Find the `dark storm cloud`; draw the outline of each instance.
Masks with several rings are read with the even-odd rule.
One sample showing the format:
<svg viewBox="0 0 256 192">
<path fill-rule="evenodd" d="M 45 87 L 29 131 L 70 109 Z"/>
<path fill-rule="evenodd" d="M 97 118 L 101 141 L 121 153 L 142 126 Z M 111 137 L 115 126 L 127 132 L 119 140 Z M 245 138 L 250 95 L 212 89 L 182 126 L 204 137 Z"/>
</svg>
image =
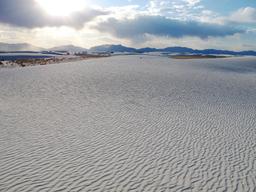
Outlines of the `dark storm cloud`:
<svg viewBox="0 0 256 192">
<path fill-rule="evenodd" d="M 47 15 L 41 8 L 34 0 L 0 0 L 0 23 L 3 23 L 21 27 L 31 28 L 49 26 L 71 26 L 77 28 L 82 28 L 84 23 L 91 20 L 97 16 L 106 14 L 106 12 L 99 10 L 95 10 L 91 9 L 89 10 L 85 10 L 82 12 L 78 12 L 71 15 L 68 18 L 54 17 Z"/>
<path fill-rule="evenodd" d="M 198 37 L 204 39 L 210 37 L 221 37 L 231 35 L 238 33 L 242 33 L 245 31 L 229 26 L 203 23 L 195 21 L 184 21 L 168 19 L 168 18 L 160 16 L 140 16 L 133 19 L 119 20 L 112 18 L 104 22 L 98 24 L 96 27 L 99 31 L 105 31 L 117 37 L 121 38 L 138 39 L 138 37 L 142 37 L 148 34 L 158 36 L 164 36 L 169 37 L 180 38 L 186 36 L 191 36 Z"/>
</svg>

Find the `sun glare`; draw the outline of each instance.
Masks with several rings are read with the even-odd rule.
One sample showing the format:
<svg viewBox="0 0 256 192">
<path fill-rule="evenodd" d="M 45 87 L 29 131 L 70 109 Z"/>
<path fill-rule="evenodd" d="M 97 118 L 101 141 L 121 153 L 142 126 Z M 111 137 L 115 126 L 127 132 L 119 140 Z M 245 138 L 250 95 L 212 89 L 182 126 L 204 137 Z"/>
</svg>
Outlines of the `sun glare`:
<svg viewBox="0 0 256 192">
<path fill-rule="evenodd" d="M 84 0 L 36 0 L 45 11 L 49 14 L 53 16 L 68 16 L 73 13 L 79 11 L 81 11 L 85 6 Z"/>
</svg>

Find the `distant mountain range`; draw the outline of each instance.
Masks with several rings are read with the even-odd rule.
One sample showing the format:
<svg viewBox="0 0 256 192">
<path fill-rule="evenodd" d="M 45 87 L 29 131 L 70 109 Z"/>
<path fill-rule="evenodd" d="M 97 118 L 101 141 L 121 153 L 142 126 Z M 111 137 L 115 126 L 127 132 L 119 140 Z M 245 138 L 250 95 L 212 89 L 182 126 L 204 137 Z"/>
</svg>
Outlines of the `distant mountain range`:
<svg viewBox="0 0 256 192">
<path fill-rule="evenodd" d="M 97 46 L 90 49 L 89 50 L 89 51 L 98 52 L 119 52 L 138 53 L 142 53 L 159 52 L 169 54 L 191 54 L 216 55 L 233 55 L 240 56 L 238 55 L 247 56 L 256 56 L 256 51 L 232 51 L 226 50 L 208 49 L 200 50 L 188 48 L 186 47 L 169 47 L 160 49 L 147 47 L 145 48 L 138 49 L 127 47 L 120 45 L 100 45 L 102 46 Z"/>
<path fill-rule="evenodd" d="M 240 56 L 238 55 L 245 56 L 256 56 L 256 51 L 248 50 L 250 51 L 231 51 L 227 50 L 207 49 L 201 50 L 193 49 L 185 47 L 169 47 L 160 49 L 147 47 L 138 49 L 124 46 L 122 45 L 102 45 L 93 47 L 89 49 L 72 45 L 67 45 L 46 49 L 34 46 L 26 43 L 18 44 L 14 44 L 0 43 L 0 52 L 4 52 L 27 51 L 67 51 L 73 53 L 79 52 L 100 53 L 104 52 L 113 53 L 142 53 L 159 52 L 169 54 L 193 54 L 214 55 L 229 55 Z"/>
<path fill-rule="evenodd" d="M 133 52 L 133 53 L 137 52 L 137 49 L 123 46 L 121 45 L 102 45 L 94 47 L 93 47 L 88 50 L 91 52 L 131 52 L 129 53 Z"/>
</svg>

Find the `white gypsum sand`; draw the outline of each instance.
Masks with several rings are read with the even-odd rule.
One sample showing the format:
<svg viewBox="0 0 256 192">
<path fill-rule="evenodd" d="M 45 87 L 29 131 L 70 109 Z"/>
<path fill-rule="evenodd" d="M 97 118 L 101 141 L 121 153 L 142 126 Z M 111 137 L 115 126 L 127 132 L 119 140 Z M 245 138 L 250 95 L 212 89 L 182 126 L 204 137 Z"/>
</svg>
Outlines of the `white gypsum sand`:
<svg viewBox="0 0 256 192">
<path fill-rule="evenodd" d="M 147 191 L 256 191 L 256 58 L 233 58 L 205 60 L 177 60 L 155 56 L 118 56 L 114 57 L 56 65 L 41 66 L 0 70 L 0 191 L 8 192 L 49 191 Z"/>
</svg>

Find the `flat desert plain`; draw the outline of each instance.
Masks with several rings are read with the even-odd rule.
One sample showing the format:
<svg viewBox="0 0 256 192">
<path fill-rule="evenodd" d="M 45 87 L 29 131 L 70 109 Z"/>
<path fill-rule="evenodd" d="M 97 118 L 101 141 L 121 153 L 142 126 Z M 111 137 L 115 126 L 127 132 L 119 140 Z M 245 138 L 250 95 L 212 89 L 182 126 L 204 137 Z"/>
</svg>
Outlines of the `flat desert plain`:
<svg viewBox="0 0 256 192">
<path fill-rule="evenodd" d="M 119 192 L 133 191 L 137 192 L 194 191 L 256 192 L 256 59 L 252 57 L 242 58 L 179 60 L 155 56 L 117 56 L 113 57 L 71 63 L 0 70 L 0 192 L 35 192 L 40 191 L 53 192 L 76 192 L 80 191 Z"/>
</svg>

